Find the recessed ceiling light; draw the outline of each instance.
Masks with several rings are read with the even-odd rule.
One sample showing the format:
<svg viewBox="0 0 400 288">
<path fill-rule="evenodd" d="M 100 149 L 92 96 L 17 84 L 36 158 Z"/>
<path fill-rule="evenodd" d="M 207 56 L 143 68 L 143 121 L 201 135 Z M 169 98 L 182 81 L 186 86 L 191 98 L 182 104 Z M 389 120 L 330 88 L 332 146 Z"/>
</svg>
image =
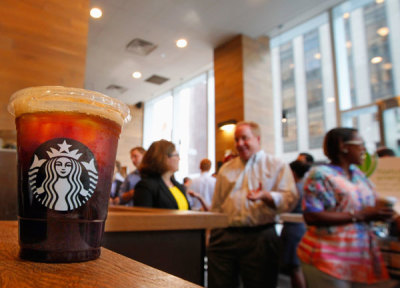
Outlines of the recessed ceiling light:
<svg viewBox="0 0 400 288">
<path fill-rule="evenodd" d="M 378 4 L 380 4 L 384 2 L 384 0 L 376 0 L 375 2 Z"/>
<path fill-rule="evenodd" d="M 321 54 L 319 53 L 315 53 L 314 56 L 314 58 L 318 60 L 321 59 Z"/>
<path fill-rule="evenodd" d="M 142 78 L 140 77 L 142 76 L 141 72 L 135 71 L 137 72 L 132 73 L 132 77 L 136 79 Z"/>
<path fill-rule="evenodd" d="M 346 44 L 346 48 L 351 48 L 352 46 L 352 42 L 351 41 L 347 41 Z"/>
<path fill-rule="evenodd" d="M 187 45 L 188 44 L 186 39 L 180 39 L 176 41 L 176 46 L 180 48 L 185 48 Z"/>
<path fill-rule="evenodd" d="M 91 17 L 97 19 L 102 17 L 102 10 L 99 8 L 95 7 L 96 8 L 92 8 L 90 11 L 90 13 Z"/>
<path fill-rule="evenodd" d="M 383 37 L 387 36 L 389 33 L 389 28 L 387 27 L 381 27 L 383 28 L 379 28 L 377 31 L 377 34 Z"/>
<path fill-rule="evenodd" d="M 350 17 L 350 13 L 347 12 L 343 14 L 343 18 L 345 19 L 348 19 Z"/>
<path fill-rule="evenodd" d="M 372 65 L 373 64 L 377 64 L 381 62 L 382 62 L 383 58 L 380 56 L 375 56 L 377 57 L 373 57 L 371 60 Z"/>
</svg>

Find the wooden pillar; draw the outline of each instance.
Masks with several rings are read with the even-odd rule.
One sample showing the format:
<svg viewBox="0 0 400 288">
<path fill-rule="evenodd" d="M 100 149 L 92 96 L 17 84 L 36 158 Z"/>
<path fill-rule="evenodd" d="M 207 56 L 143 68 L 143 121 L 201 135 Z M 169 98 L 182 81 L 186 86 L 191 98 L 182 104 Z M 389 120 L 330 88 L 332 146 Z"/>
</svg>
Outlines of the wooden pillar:
<svg viewBox="0 0 400 288">
<path fill-rule="evenodd" d="M 0 0 L 0 7 L 0 128 L 0 137 L 11 138 L 15 137 L 15 131 L 14 118 L 8 113 L 7 108 L 8 101 L 11 94 L 20 89 L 32 86 L 47 85 L 59 85 L 83 88 L 84 84 L 85 62 L 86 57 L 89 10 L 89 0 L 70 1 L 54 0 L 26 0 L 22 1 L 8 0 Z"/>
<path fill-rule="evenodd" d="M 214 52 L 214 66 L 215 88 L 215 115 L 216 133 L 215 137 L 216 143 L 216 163 L 223 160 L 225 151 L 229 149 L 234 151 L 233 133 L 228 133 L 219 129 L 217 124 L 230 120 L 242 121 L 244 118 L 244 104 L 243 57 L 243 49 L 242 36 L 240 35 L 230 41 L 216 48 Z"/>
<path fill-rule="evenodd" d="M 233 133 L 227 133 L 217 128 L 219 123 L 230 120 L 235 120 L 238 122 L 243 120 L 256 122 L 261 125 L 262 135 L 261 143 L 263 149 L 270 153 L 274 153 L 274 134 L 272 82 L 270 58 L 269 41 L 268 37 L 262 37 L 258 39 L 252 39 L 243 35 L 238 36 L 218 47 L 214 51 L 215 98 L 216 146 L 216 161 L 222 161 L 226 150 L 230 150 L 235 151 L 234 144 Z"/>
</svg>

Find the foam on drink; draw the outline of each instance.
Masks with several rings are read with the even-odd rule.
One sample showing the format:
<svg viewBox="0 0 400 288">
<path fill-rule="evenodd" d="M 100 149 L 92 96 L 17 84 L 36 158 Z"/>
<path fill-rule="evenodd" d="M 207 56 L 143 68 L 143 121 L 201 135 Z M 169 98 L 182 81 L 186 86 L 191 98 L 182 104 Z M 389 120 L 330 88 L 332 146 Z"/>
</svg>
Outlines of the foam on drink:
<svg viewBox="0 0 400 288">
<path fill-rule="evenodd" d="M 98 92 L 75 88 L 68 88 L 61 86 L 41 86 L 37 87 L 26 88 L 18 91 L 11 96 L 8 107 L 8 111 L 17 118 L 21 115 L 37 112 L 53 112 L 57 111 L 68 112 L 77 112 L 95 115 L 111 120 L 122 126 L 124 122 L 128 122 L 131 118 L 129 108 L 122 102 L 117 99 L 109 97 Z"/>
</svg>

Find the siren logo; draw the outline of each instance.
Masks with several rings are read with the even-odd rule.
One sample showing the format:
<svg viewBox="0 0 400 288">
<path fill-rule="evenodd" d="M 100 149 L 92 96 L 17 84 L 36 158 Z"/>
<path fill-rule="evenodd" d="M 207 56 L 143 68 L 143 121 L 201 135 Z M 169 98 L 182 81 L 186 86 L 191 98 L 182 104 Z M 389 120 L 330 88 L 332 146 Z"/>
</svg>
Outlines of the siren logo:
<svg viewBox="0 0 400 288">
<path fill-rule="evenodd" d="M 35 151 L 29 171 L 29 186 L 35 199 L 44 206 L 57 211 L 71 211 L 85 204 L 93 194 L 97 184 L 98 178 L 98 172 L 96 159 L 90 149 L 81 143 L 75 140 L 66 138 L 55 138 L 44 143 Z"/>
</svg>

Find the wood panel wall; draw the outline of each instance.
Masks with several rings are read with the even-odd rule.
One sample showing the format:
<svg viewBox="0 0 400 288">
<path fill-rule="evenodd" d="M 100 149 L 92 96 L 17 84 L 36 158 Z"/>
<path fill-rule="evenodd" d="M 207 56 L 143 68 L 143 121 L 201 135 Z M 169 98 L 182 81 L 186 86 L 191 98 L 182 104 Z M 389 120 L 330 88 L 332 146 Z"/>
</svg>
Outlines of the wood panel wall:
<svg viewBox="0 0 400 288">
<path fill-rule="evenodd" d="M 214 52 L 215 96 L 216 153 L 216 161 L 223 161 L 225 150 L 231 150 L 235 151 L 233 133 L 227 133 L 218 129 L 218 123 L 232 119 L 238 122 L 243 120 L 256 122 L 261 125 L 262 136 L 261 143 L 263 148 L 266 152 L 273 153 L 274 151 L 273 97 L 272 88 L 269 40 L 266 36 L 258 39 L 253 39 L 243 35 L 239 35 L 231 40 L 216 48 Z"/>
<path fill-rule="evenodd" d="M 243 66 L 243 49 L 242 36 L 239 35 L 214 50 L 214 66 L 215 88 L 215 121 L 216 133 L 215 137 L 216 143 L 216 162 L 223 160 L 225 151 L 228 149 L 234 151 L 234 142 L 232 133 L 227 133 L 217 128 L 219 123 L 230 120 L 242 121 L 244 118 L 244 97 Z"/>
<path fill-rule="evenodd" d="M 85 65 L 87 42 L 89 7 L 89 0 L 70 1 L 52 0 L 26 0 L 22 1 L 8 0 L 0 0 L 0 114 L 0 130 L 7 131 L 2 134 L 12 137 L 15 127 L 13 118 L 7 111 L 8 100 L 12 93 L 20 89 L 32 86 L 47 85 L 57 85 L 77 87 L 83 88 L 84 82 Z"/>
</svg>

